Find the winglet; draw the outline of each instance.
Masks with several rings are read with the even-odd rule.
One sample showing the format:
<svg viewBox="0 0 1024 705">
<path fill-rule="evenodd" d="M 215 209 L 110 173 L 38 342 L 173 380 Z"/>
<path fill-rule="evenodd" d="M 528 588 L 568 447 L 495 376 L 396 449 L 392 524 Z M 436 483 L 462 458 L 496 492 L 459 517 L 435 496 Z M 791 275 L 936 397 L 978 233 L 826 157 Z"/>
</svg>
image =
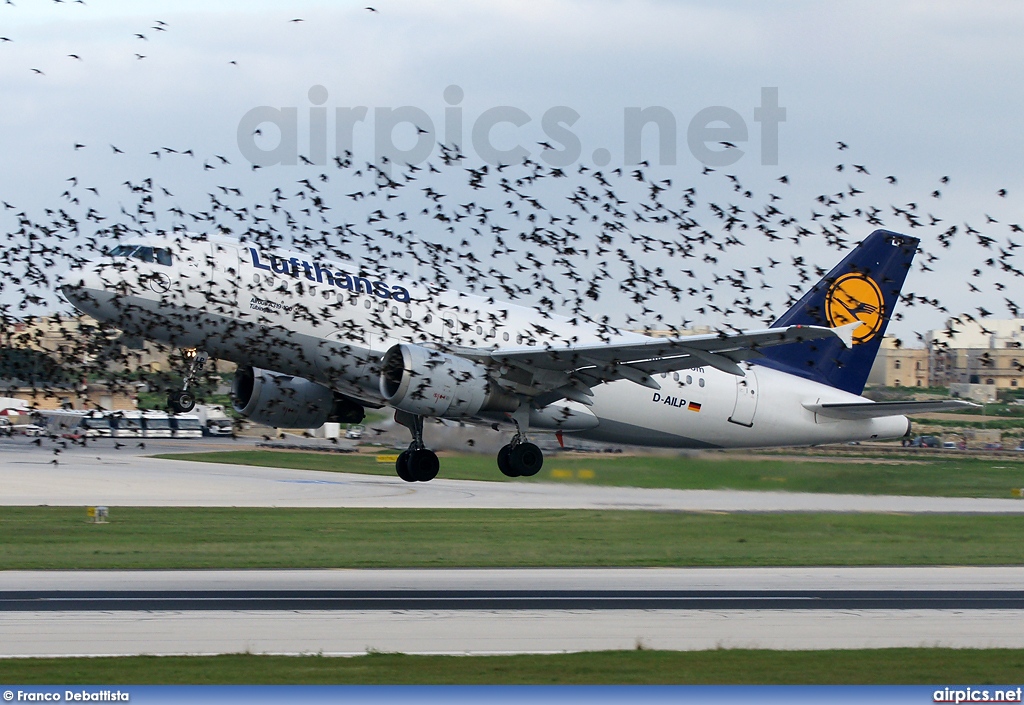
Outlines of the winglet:
<svg viewBox="0 0 1024 705">
<path fill-rule="evenodd" d="M 864 324 L 860 321 L 854 321 L 854 322 L 840 326 L 835 327 L 831 329 L 836 336 L 841 340 L 848 349 L 853 347 L 853 334 L 855 330 Z"/>
</svg>

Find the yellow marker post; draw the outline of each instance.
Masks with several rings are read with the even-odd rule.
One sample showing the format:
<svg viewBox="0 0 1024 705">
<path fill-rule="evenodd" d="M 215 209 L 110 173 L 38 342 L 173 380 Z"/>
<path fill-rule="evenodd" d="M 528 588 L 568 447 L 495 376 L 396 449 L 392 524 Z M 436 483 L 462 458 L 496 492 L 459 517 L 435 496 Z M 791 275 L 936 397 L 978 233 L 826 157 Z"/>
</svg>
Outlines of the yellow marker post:
<svg viewBox="0 0 1024 705">
<path fill-rule="evenodd" d="M 379 454 L 375 456 L 378 463 L 393 463 L 397 462 L 399 455 L 397 454 Z"/>
</svg>

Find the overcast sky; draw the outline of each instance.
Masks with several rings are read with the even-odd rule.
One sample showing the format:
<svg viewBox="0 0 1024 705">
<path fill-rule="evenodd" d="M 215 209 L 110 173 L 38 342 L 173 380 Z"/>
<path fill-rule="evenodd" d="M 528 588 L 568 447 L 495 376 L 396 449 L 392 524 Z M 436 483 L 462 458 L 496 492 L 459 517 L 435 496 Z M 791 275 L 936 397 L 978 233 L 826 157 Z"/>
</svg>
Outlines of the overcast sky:
<svg viewBox="0 0 1024 705">
<path fill-rule="evenodd" d="M 10 232 L 16 211 L 41 219 L 45 209 L 65 208 L 69 176 L 100 192 L 88 205 L 112 216 L 136 198 L 119 184 L 151 177 L 175 194 L 175 206 L 201 211 L 218 184 L 239 187 L 251 203 L 278 187 L 324 170 L 299 164 L 268 166 L 254 172 L 240 147 L 239 126 L 255 107 L 296 108 L 297 153 L 310 156 L 310 96 L 327 109 L 326 152 L 335 155 L 335 108 L 365 106 L 368 117 L 353 128 L 356 161 L 373 161 L 383 145 L 410 151 L 418 137 L 410 124 L 397 125 L 388 143 L 375 129 L 378 109 L 412 106 L 430 118 L 437 141 L 446 141 L 445 108 L 461 108 L 462 143 L 469 162 L 487 160 L 472 144 L 473 127 L 487 115 L 507 118 L 516 108 L 529 122 L 495 124 L 488 142 L 495 150 L 526 149 L 537 159 L 542 140 L 571 155 L 574 148 L 542 125 L 544 114 L 580 116 L 567 130 L 580 144 L 572 168 L 606 161 L 610 171 L 625 161 L 627 109 L 664 107 L 676 126 L 674 158 L 661 160 L 654 126 L 645 129 L 642 155 L 658 178 L 671 178 L 675 193 L 693 184 L 705 200 L 738 203 L 750 212 L 780 194 L 785 212 L 809 222 L 817 195 L 858 187 L 860 204 L 880 207 L 887 228 L 907 230 L 889 206 L 915 203 L 924 224 L 932 213 L 943 222 L 912 231 L 938 259 L 912 274 L 906 289 L 940 300 L 954 314 L 982 307 L 1007 318 L 1004 296 L 1024 291 L 1022 279 L 983 265 L 996 251 L 983 250 L 961 231 L 965 221 L 1004 244 L 1021 215 L 1024 95 L 1024 6 L 1014 2 L 584 2 L 580 1 L 440 2 L 384 0 L 368 2 L 86 1 L 17 0 L 0 8 L 0 68 L 4 99 L 0 111 L 0 198 L 13 206 L 0 222 Z M 709 107 L 739 118 L 743 129 L 733 129 L 736 162 L 709 175 L 687 140 L 690 124 Z M 770 251 L 754 239 L 729 257 L 741 268 L 802 255 L 827 269 L 842 256 L 822 243 L 777 242 Z M 764 164 L 768 123 L 754 120 L 765 89 L 775 89 L 786 119 L 777 126 L 778 164 Z M 896 330 L 912 343 L 913 333 L 940 326 L 945 316 L 931 306 L 907 309 Z M 698 303 L 657 302 L 673 309 L 670 322 L 716 323 L 715 316 L 688 313 Z M 258 137 L 245 130 L 242 140 L 268 151 L 278 142 L 277 128 L 267 124 Z M 782 266 L 768 280 L 777 302 L 794 273 Z M 953 223 L 962 228 L 952 249 L 942 249 L 934 238 Z M 873 228 L 855 218 L 843 223 L 855 242 Z M 754 195 L 744 201 L 721 176 L 734 174 Z M 609 289 L 601 305 L 621 315 L 637 311 L 615 300 Z M 660 259 L 671 276 L 696 264 Z M 711 285 L 711 272 L 698 270 L 703 285 Z M 1007 260 L 1024 269 L 1024 253 Z M 194 158 L 164 151 L 192 149 Z"/>
</svg>

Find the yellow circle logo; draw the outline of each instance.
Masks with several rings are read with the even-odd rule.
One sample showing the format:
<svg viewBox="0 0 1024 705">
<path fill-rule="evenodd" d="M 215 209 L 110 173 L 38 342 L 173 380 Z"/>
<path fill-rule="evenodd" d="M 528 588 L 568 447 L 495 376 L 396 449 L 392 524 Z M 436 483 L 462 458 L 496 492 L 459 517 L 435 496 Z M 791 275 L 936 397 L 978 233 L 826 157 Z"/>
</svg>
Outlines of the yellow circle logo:
<svg viewBox="0 0 1024 705">
<path fill-rule="evenodd" d="M 838 278 L 831 286 L 826 295 L 825 302 L 825 311 L 828 322 L 833 328 L 859 321 L 863 324 L 853 331 L 853 344 L 865 343 L 876 336 L 884 322 L 884 301 L 880 288 L 870 277 L 859 273 L 848 273 Z"/>
</svg>

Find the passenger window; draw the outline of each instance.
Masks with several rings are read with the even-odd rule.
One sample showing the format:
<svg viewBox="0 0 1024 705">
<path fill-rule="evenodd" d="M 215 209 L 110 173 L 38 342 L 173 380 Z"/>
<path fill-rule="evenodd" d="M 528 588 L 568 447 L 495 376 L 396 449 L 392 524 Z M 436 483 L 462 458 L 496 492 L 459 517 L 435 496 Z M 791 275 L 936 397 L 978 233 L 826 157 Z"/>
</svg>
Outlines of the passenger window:
<svg viewBox="0 0 1024 705">
<path fill-rule="evenodd" d="M 700 378 L 698 383 L 700 388 L 705 386 L 705 382 L 704 378 Z"/>
<path fill-rule="evenodd" d="M 108 254 L 113 257 L 125 257 L 130 256 L 137 246 L 135 245 L 118 245 L 109 251 Z"/>
<path fill-rule="evenodd" d="M 685 379 L 685 382 L 687 385 L 692 384 L 692 377 L 691 375 L 687 375 Z"/>
<path fill-rule="evenodd" d="M 509 341 L 510 337 L 508 332 L 503 332 L 502 336 L 504 341 Z"/>
<path fill-rule="evenodd" d="M 371 307 L 371 302 L 367 299 L 364 303 L 364 307 L 367 309 L 370 309 Z"/>
<path fill-rule="evenodd" d="M 170 249 L 166 248 L 156 248 L 155 251 L 156 262 L 161 265 L 166 266 L 171 266 L 173 261 L 173 257 Z"/>
</svg>

